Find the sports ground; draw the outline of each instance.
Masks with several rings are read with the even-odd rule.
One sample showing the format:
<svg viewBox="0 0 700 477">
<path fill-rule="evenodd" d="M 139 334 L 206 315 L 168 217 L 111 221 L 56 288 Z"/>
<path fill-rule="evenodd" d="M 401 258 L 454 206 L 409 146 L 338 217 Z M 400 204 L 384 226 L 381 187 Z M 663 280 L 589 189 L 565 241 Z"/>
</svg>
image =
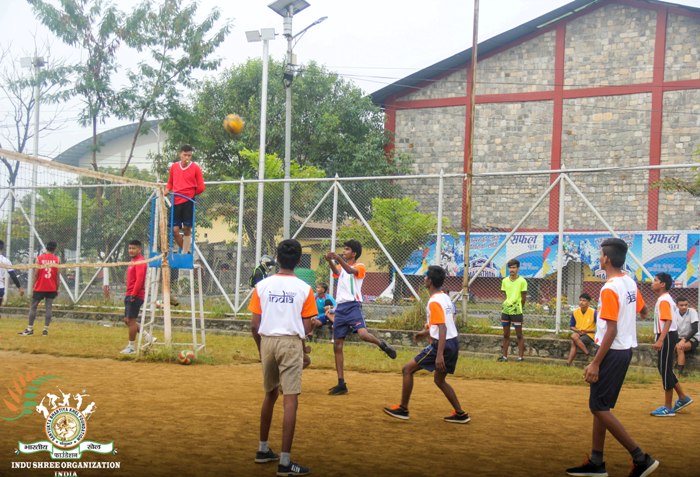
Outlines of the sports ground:
<svg viewBox="0 0 700 477">
<path fill-rule="evenodd" d="M 400 393 L 400 355 L 393 372 L 346 372 L 350 393 L 343 396 L 327 396 L 327 389 L 336 382 L 333 370 L 309 368 L 305 371 L 292 458 L 310 467 L 314 476 L 433 476 L 438 475 L 511 476 L 565 475 L 563 469 L 580 463 L 590 448 L 591 417 L 587 409 L 586 385 L 544 385 L 510 380 L 450 379 L 464 407 L 473 417 L 468 425 L 445 424 L 440 418 L 451 410 L 429 375 L 421 371 L 416 379 L 409 422 L 395 420 L 383 414 L 382 407 L 397 402 Z M 106 456 L 85 454 L 82 460 L 119 461 L 119 470 L 77 470 L 78 476 L 274 476 L 275 464 L 254 464 L 262 389 L 258 363 L 183 366 L 167 363 L 56 356 L 15 351 L 0 351 L 1 396 L 12 377 L 24 372 L 41 370 L 53 375 L 63 389 L 86 390 L 98 405 L 89 422 L 89 439 L 98 442 L 113 442 L 119 454 Z M 615 412 L 642 447 L 661 462 L 658 476 L 697 476 L 700 404 L 694 404 L 672 418 L 653 418 L 647 413 L 661 403 L 660 383 L 625 385 Z M 11 461 L 49 461 L 48 454 L 13 456 L 17 441 L 32 442 L 44 439 L 41 415 L 34 413 L 14 421 L 0 421 L 0 476 L 54 475 L 54 470 L 11 470 Z M 630 456 L 609 436 L 605 450 L 609 475 L 625 476 L 629 473 Z M 274 418 L 270 444 L 277 452 L 280 446 L 281 400 Z M 688 393 L 700 398 L 700 383 L 695 381 L 685 384 Z M 502 363 L 510 368 L 530 364 Z"/>
</svg>

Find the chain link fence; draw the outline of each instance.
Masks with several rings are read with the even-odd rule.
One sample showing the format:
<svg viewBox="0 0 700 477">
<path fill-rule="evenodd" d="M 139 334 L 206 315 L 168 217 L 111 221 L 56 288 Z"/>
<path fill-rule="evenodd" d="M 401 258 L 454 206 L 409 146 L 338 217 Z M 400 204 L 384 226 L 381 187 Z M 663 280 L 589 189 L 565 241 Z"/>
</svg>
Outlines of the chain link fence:
<svg viewBox="0 0 700 477">
<path fill-rule="evenodd" d="M 258 180 L 212 182 L 198 199 L 195 231 L 199 262 L 203 269 L 203 293 L 208 304 L 228 313 L 244 313 L 250 291 L 249 278 L 262 254 L 272 255 L 284 232 L 284 209 L 289 206 L 290 235 L 302 242 L 303 256 L 297 274 L 311 285 L 334 282 L 323 255 L 352 237 L 363 244 L 362 262 L 368 269 L 363 288 L 368 319 L 380 319 L 387 315 L 380 305 L 395 315 L 421 297 L 424 272 L 430 264 L 440 264 L 449 272 L 445 288 L 457 302 L 462 299 L 465 263 L 469 274 L 468 321 L 485 326 L 498 326 L 501 307 L 501 282 L 507 274 L 507 261 L 517 257 L 528 284 L 525 328 L 567 330 L 571 307 L 577 306 L 579 293 L 586 292 L 596 298 L 605 278 L 599 263 L 599 244 L 616 233 L 631 245 L 626 269 L 638 282 L 647 303 L 656 301 L 649 286 L 654 275 L 664 270 L 675 279 L 674 296 L 684 296 L 697 307 L 700 233 L 696 224 L 700 203 L 689 193 L 658 188 L 652 181 L 669 176 L 693 181 L 696 173 L 690 165 L 674 166 L 479 174 L 473 175 L 472 234 L 466 259 L 463 227 L 465 216 L 465 174 L 440 174 L 411 176 L 292 180 L 290 204 L 284 204 L 284 180 L 264 180 L 262 222 L 258 227 Z M 30 263 L 48 239 L 57 241 L 64 262 L 97 262 L 125 260 L 127 241 L 135 237 L 149 246 L 151 239 L 151 189 L 103 183 L 72 175 L 40 170 L 36 181 L 25 164 L 13 182 L 6 168 L 0 169 L 0 229 L 5 238 L 7 256 L 15 263 Z M 64 273 L 66 293 L 62 300 L 85 304 L 103 299 L 103 269 Z M 110 270 L 111 301 L 118 301 L 123 294 L 125 269 Z M 174 275 L 174 293 L 189 294 L 188 274 Z M 34 244 L 30 244 L 31 223 L 36 231 Z M 37 203 L 31 215 L 32 196 Z"/>
</svg>

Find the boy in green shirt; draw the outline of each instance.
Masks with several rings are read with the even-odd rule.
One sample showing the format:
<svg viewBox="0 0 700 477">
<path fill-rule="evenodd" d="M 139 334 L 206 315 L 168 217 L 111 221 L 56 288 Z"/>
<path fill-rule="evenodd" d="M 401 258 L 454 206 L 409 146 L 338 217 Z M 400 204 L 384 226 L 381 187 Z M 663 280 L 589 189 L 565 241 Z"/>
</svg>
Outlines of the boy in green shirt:
<svg viewBox="0 0 700 477">
<path fill-rule="evenodd" d="M 510 275 L 502 280 L 501 291 L 505 294 L 505 299 L 502 306 L 501 324 L 503 328 L 503 333 L 502 356 L 497 359 L 503 362 L 508 361 L 508 350 L 510 342 L 510 332 L 511 324 L 515 327 L 518 345 L 519 356 L 517 360 L 520 362 L 524 360 L 524 339 L 522 331 L 523 313 L 523 307 L 526 301 L 527 287 L 527 283 L 525 279 L 517 274 L 521 263 L 516 259 L 511 259 L 507 264 Z"/>
</svg>

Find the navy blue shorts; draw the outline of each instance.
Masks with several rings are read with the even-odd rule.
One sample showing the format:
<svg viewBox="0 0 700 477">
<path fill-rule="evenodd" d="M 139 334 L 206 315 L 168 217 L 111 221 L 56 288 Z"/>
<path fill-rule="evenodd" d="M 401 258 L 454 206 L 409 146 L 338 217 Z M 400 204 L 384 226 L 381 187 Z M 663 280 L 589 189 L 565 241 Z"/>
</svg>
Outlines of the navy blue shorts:
<svg viewBox="0 0 700 477">
<path fill-rule="evenodd" d="M 333 326 L 333 335 L 334 339 L 343 339 L 350 333 L 356 333 L 359 328 L 366 328 L 365 320 L 364 319 L 360 302 L 346 302 L 337 305 L 335 313 L 335 318 Z"/>
<path fill-rule="evenodd" d="M 144 301 L 138 298 L 134 298 L 133 301 L 128 296 L 124 298 L 125 308 L 125 317 L 134 319 L 138 318 L 141 306 L 143 305 Z"/>
<path fill-rule="evenodd" d="M 590 411 L 608 411 L 615 406 L 616 402 L 625 379 L 628 368 L 632 358 L 632 349 L 618 350 L 610 349 L 604 358 L 599 369 L 599 378 L 597 382 L 590 385 L 589 404 Z"/>
<path fill-rule="evenodd" d="M 183 227 L 191 227 L 193 220 L 193 202 L 190 200 L 186 201 L 186 202 L 174 205 L 173 216 L 173 222 L 172 226 Z"/>
<path fill-rule="evenodd" d="M 316 317 L 316 320 L 321 323 L 322 326 L 328 323 L 329 321 L 327 316 L 325 315 L 320 315 Z"/>
<path fill-rule="evenodd" d="M 433 342 L 424 348 L 414 359 L 420 368 L 432 372 L 436 370 L 435 362 L 437 354 L 438 342 L 437 340 L 433 340 Z M 447 373 L 454 374 L 458 358 L 459 346 L 458 337 L 446 340 L 443 355 Z"/>
</svg>

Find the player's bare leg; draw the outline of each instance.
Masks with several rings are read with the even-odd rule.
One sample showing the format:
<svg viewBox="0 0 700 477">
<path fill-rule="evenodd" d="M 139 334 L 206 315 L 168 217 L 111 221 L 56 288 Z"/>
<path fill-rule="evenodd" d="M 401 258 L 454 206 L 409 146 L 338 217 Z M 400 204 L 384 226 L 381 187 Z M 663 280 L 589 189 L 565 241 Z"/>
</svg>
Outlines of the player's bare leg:
<svg viewBox="0 0 700 477">
<path fill-rule="evenodd" d="M 337 375 L 339 380 L 344 379 L 344 356 L 343 351 L 344 339 L 335 338 L 333 345 Z"/>
<path fill-rule="evenodd" d="M 377 346 L 388 355 L 391 359 L 395 359 L 397 355 L 395 349 L 390 346 L 386 341 L 378 339 L 373 335 L 365 328 L 358 328 L 357 332 L 359 336 L 362 340 L 373 344 Z"/>
<path fill-rule="evenodd" d="M 183 246 L 183 239 L 180 233 L 180 227 L 178 226 L 174 226 L 173 229 L 173 237 L 180 250 L 182 250 Z"/>
<path fill-rule="evenodd" d="M 508 353 L 510 342 L 510 322 L 508 325 L 504 325 L 503 328 L 503 334 L 502 353 L 502 357 L 508 358 Z"/>
<path fill-rule="evenodd" d="M 268 392 L 266 391 L 261 410 L 260 427 L 260 441 L 267 442 L 268 440 L 275 404 L 279 394 L 279 387 L 275 387 L 272 391 Z"/>
<path fill-rule="evenodd" d="M 447 373 L 436 370 L 434 374 L 434 382 L 439 389 L 441 390 L 452 406 L 454 410 L 460 413 L 464 412 L 454 390 L 450 384 L 446 382 Z"/>
<path fill-rule="evenodd" d="M 517 341 L 519 356 L 519 360 L 522 360 L 524 356 L 524 352 L 525 348 L 524 338 L 522 330 L 522 326 L 515 326 Z"/>
<path fill-rule="evenodd" d="M 403 377 L 402 386 L 401 405 L 404 409 L 408 409 L 408 405 L 410 400 L 414 383 L 414 375 L 420 368 L 414 359 L 413 359 L 405 365 L 402 369 L 402 373 Z"/>
<path fill-rule="evenodd" d="M 183 254 L 191 253 L 191 240 L 192 226 L 183 226 L 184 235 L 181 239 L 180 246 Z"/>
<path fill-rule="evenodd" d="M 296 422 L 296 416 L 298 404 L 298 395 L 294 394 L 292 395 L 284 395 L 283 399 L 284 411 L 282 431 L 282 452 L 290 454 L 294 435 Z"/>
</svg>

